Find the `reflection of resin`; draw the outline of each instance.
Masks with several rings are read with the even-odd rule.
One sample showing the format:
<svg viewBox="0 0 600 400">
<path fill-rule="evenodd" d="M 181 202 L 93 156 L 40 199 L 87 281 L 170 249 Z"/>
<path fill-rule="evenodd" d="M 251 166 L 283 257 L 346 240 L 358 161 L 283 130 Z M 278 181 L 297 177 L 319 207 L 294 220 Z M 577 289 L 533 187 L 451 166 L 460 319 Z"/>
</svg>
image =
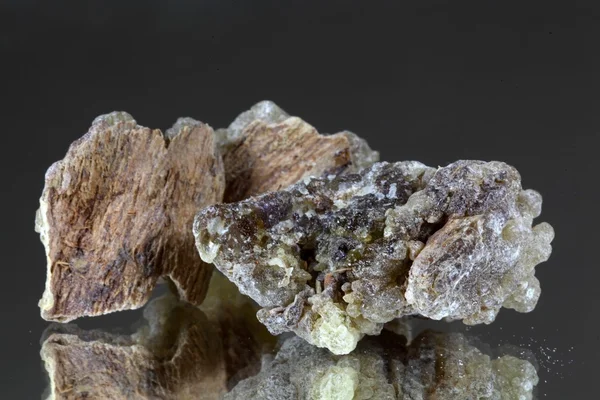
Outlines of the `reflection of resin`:
<svg viewBox="0 0 600 400">
<path fill-rule="evenodd" d="M 458 333 L 451 334 L 426 332 L 417 337 L 410 345 L 403 344 L 399 337 L 385 331 L 381 336 L 364 340 L 352 354 L 337 357 L 326 350 L 315 348 L 296 336 L 285 341 L 275 358 L 266 364 L 258 375 L 241 382 L 224 398 L 230 400 L 268 399 L 273 400 L 304 399 L 374 400 L 401 399 L 454 399 L 458 400 L 473 399 L 531 399 L 533 390 L 538 381 L 536 370 L 530 362 L 508 355 L 492 358 L 475 347 L 467 337 Z"/>
<path fill-rule="evenodd" d="M 215 273 L 205 307 L 201 309 L 178 302 L 171 294 L 161 297 L 148 304 L 144 311 L 145 324 L 133 335 L 119 335 L 96 331 L 85 332 L 74 325 L 53 325 L 46 331 L 41 353 L 50 378 L 50 399 L 218 399 L 239 380 L 258 372 L 259 358 L 268 337 L 265 329 L 255 320 L 253 307 L 229 290 L 238 291 L 228 282 Z M 213 296 L 218 291 L 219 297 Z"/>
</svg>

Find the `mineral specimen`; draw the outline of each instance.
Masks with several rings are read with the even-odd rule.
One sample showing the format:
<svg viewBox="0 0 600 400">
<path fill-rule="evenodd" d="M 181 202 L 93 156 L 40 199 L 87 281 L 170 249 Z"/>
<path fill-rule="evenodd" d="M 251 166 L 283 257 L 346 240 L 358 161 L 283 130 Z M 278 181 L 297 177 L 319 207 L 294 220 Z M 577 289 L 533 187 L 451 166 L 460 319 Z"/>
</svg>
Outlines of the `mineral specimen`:
<svg viewBox="0 0 600 400">
<path fill-rule="evenodd" d="M 514 168 L 501 162 L 459 161 L 437 170 L 416 162 L 378 163 L 355 174 L 307 179 L 286 189 L 236 203 L 209 206 L 197 215 L 194 225 L 197 246 L 203 260 L 212 263 L 239 287 L 240 291 L 257 301 L 262 308 L 257 316 L 274 335 L 291 330 L 314 345 L 327 348 L 336 354 L 348 354 L 365 334 L 378 335 L 384 323 L 403 316 L 418 315 L 434 319 L 463 320 L 466 324 L 491 323 L 502 306 L 526 312 L 534 308 L 540 293 L 539 284 L 534 275 L 534 266 L 550 257 L 553 230 L 546 222 L 532 227 L 532 222 L 541 212 L 541 196 L 535 191 L 521 189 L 520 176 Z"/>
<path fill-rule="evenodd" d="M 371 150 L 366 142 L 351 132 L 346 131 L 332 135 L 321 135 L 310 125 L 299 118 L 290 116 L 272 102 L 264 101 L 257 104 L 236 118 L 229 128 L 218 130 L 217 135 L 224 161 L 227 185 L 224 198 L 226 202 L 238 201 L 254 195 L 284 188 L 308 176 L 318 176 L 348 172 L 354 172 L 371 165 L 379 159 L 379 154 Z"/>
<path fill-rule="evenodd" d="M 56 400 L 79 399 L 171 399 L 175 400 L 196 399 L 218 399 L 242 379 L 255 374 L 259 371 L 263 342 L 259 339 L 266 334 L 240 312 L 237 307 L 222 301 L 210 299 L 214 306 L 211 311 L 206 313 L 195 307 L 178 301 L 170 294 L 149 302 L 144 311 L 145 322 L 137 332 L 131 335 L 118 335 L 95 331 L 84 331 L 73 325 L 51 325 L 42 346 L 41 354 L 50 379 L 49 399 Z M 230 292 L 225 284 L 217 288 Z"/>
<path fill-rule="evenodd" d="M 239 383 L 224 399 L 229 400 L 347 400 L 400 400 L 413 399 L 432 400 L 436 399 L 453 400 L 476 399 L 510 400 L 515 399 L 530 400 L 538 380 L 536 369 L 530 362 L 508 355 L 492 358 L 478 350 L 466 337 L 458 333 L 448 334 L 427 332 L 422 334 L 408 346 L 401 344 L 401 339 L 389 333 L 361 342 L 356 352 L 349 355 L 337 356 L 312 346 L 296 337 L 287 339 L 274 359 L 266 363 L 260 373 Z"/>
<path fill-rule="evenodd" d="M 53 164 L 47 172 L 36 220 L 36 228 L 45 247 L 47 258 L 47 277 L 45 291 L 40 304 L 43 319 L 65 322 L 83 316 L 93 316 L 120 310 L 137 308 L 145 304 L 159 277 L 166 277 L 173 283 L 180 297 L 197 305 L 204 297 L 212 268 L 201 261 L 195 250 L 191 227 L 194 215 L 201 207 L 221 201 L 224 190 L 223 164 L 214 140 L 214 134 L 209 126 L 189 119 L 181 120 L 165 134 L 138 125 L 128 113 L 116 112 L 96 118 L 87 134 L 72 144 L 64 159 Z"/>
</svg>

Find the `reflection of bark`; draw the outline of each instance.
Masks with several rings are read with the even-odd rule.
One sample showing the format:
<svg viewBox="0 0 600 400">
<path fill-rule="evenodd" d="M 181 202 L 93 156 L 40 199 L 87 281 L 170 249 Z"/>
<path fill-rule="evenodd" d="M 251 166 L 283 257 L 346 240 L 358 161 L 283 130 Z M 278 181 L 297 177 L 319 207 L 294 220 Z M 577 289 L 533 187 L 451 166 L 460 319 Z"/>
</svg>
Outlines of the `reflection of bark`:
<svg viewBox="0 0 600 400">
<path fill-rule="evenodd" d="M 249 304 L 213 303 L 219 305 L 205 311 L 179 302 L 171 295 L 166 295 L 149 303 L 144 311 L 145 324 L 133 335 L 119 335 L 96 331 L 85 332 L 74 325 L 51 325 L 45 334 L 41 352 L 50 380 L 50 399 L 218 399 L 239 380 L 257 372 L 260 355 L 263 346 L 261 326 L 248 321 L 247 316 L 253 316 L 254 311 Z"/>
<path fill-rule="evenodd" d="M 259 374 L 240 382 L 224 399 L 233 400 L 342 399 L 383 400 L 406 399 L 418 400 L 511 399 L 532 399 L 534 386 L 539 382 L 535 367 L 528 361 L 509 355 L 491 357 L 478 349 L 471 339 L 459 333 L 443 333 L 425 332 L 418 336 L 408 345 L 392 332 L 384 331 L 380 336 L 367 338 L 360 343 L 354 352 L 343 356 L 336 356 L 326 350 L 314 347 L 297 337 L 286 340 L 272 362 L 266 363 Z"/>
</svg>

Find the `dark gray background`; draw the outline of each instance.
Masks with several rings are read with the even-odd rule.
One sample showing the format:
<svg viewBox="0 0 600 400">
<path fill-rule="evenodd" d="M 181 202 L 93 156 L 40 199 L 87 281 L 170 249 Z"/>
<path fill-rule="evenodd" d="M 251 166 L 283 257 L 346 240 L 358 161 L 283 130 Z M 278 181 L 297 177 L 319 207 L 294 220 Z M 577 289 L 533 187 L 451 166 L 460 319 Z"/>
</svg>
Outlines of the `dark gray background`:
<svg viewBox="0 0 600 400">
<path fill-rule="evenodd" d="M 550 2 L 474 1 L 470 2 L 390 1 L 168 1 L 74 2 L 14 0 L 0 3 L 0 58 L 3 142 L 2 173 L 2 260 L 3 270 L 0 399 L 39 399 L 45 384 L 39 353 L 39 338 L 47 323 L 40 318 L 37 303 L 44 288 L 45 251 L 32 227 L 46 168 L 64 155 L 70 142 L 84 134 L 95 116 L 115 110 L 128 110 L 142 126 L 166 129 L 180 116 L 190 116 L 216 127 L 225 126 L 239 113 L 261 99 L 270 99 L 327 133 L 349 129 L 368 139 L 384 160 L 415 159 L 436 167 L 461 158 L 505 161 L 520 169 L 525 187 L 538 189 L 545 199 L 541 220 L 551 222 L 557 233 L 550 261 L 537 267 L 543 293 L 535 311 L 526 315 L 503 309 L 493 325 L 470 329 L 488 343 L 511 343 L 532 349 L 540 361 L 540 399 L 595 398 L 600 337 L 597 315 L 600 302 L 598 251 L 598 176 L 599 10 L 576 1 Z M 129 312 L 80 321 L 83 327 L 126 326 L 140 314 Z"/>
</svg>

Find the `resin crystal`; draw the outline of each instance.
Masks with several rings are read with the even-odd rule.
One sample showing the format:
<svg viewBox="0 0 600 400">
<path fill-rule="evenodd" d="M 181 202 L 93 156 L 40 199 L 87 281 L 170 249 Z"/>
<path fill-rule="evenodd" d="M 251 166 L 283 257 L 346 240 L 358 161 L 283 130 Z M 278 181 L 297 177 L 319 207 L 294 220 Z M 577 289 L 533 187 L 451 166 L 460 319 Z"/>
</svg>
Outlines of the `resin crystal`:
<svg viewBox="0 0 600 400">
<path fill-rule="evenodd" d="M 417 315 L 433 319 L 463 320 L 467 324 L 491 323 L 502 306 L 525 312 L 533 310 L 540 294 L 539 282 L 534 276 L 534 266 L 550 257 L 553 230 L 546 222 L 532 227 L 532 222 L 541 212 L 541 196 L 535 191 L 522 189 L 519 174 L 514 168 L 502 162 L 460 161 L 435 170 L 418 162 L 378 163 L 355 174 L 309 178 L 286 189 L 230 204 L 213 205 L 202 210 L 195 219 L 194 232 L 198 249 L 203 260 L 214 265 L 262 307 L 257 316 L 274 335 L 291 330 L 314 345 L 327 348 L 336 354 L 348 354 L 365 334 L 377 335 L 386 322 L 402 316 Z"/>
</svg>

